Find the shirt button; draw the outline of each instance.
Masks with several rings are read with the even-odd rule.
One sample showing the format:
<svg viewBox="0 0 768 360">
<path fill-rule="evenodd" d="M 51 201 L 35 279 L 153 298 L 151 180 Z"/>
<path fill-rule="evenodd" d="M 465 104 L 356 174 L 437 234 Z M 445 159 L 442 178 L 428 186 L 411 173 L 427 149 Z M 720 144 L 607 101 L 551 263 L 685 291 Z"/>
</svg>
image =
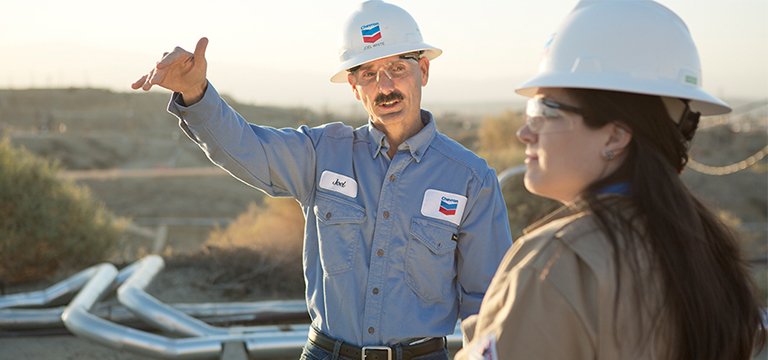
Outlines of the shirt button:
<svg viewBox="0 0 768 360">
<path fill-rule="evenodd" d="M 185 111 L 183 111 L 181 112 L 182 116 L 186 116 L 189 114 Z"/>
<path fill-rule="evenodd" d="M 389 217 L 389 213 L 385 211 L 383 214 L 384 218 L 388 218 Z"/>
<path fill-rule="evenodd" d="M 380 291 L 376 288 L 374 288 L 372 292 L 373 292 L 374 295 L 377 295 L 379 292 Z"/>
<path fill-rule="evenodd" d="M 390 181 L 394 181 L 395 179 L 395 175 L 391 175 L 389 178 Z"/>
<path fill-rule="evenodd" d="M 376 330 L 372 327 L 369 327 L 368 330 L 369 334 L 373 334 L 375 331 Z"/>
<path fill-rule="evenodd" d="M 327 220 L 328 219 L 331 219 L 332 215 L 329 211 L 325 216 Z"/>
<path fill-rule="evenodd" d="M 415 151 L 415 155 L 417 156 L 421 153 L 419 151 Z"/>
<path fill-rule="evenodd" d="M 383 250 L 379 249 L 377 252 L 377 254 L 379 257 L 383 256 L 384 253 Z"/>
</svg>

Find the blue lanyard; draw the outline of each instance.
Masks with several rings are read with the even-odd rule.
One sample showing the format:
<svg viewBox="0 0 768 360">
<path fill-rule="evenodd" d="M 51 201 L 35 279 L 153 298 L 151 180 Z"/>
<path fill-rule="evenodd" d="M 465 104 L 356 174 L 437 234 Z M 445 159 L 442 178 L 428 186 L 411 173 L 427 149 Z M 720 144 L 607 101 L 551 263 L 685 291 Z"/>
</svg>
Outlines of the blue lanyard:
<svg viewBox="0 0 768 360">
<path fill-rule="evenodd" d="M 617 183 L 605 187 L 597 191 L 596 194 L 609 194 L 614 193 L 612 194 L 628 195 L 630 188 L 630 183 Z"/>
</svg>

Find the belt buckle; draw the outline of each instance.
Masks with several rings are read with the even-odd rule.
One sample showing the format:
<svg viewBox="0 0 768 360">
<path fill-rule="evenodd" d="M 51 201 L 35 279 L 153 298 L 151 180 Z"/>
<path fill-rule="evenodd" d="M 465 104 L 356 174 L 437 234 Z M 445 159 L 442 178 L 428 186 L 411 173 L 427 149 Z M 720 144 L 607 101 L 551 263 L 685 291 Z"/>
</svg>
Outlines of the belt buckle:
<svg viewBox="0 0 768 360">
<path fill-rule="evenodd" d="M 371 350 L 386 350 L 387 352 L 387 360 L 392 360 L 392 349 L 388 346 L 365 346 L 363 347 L 362 348 L 362 353 L 361 360 L 366 360 L 366 351 Z"/>
</svg>

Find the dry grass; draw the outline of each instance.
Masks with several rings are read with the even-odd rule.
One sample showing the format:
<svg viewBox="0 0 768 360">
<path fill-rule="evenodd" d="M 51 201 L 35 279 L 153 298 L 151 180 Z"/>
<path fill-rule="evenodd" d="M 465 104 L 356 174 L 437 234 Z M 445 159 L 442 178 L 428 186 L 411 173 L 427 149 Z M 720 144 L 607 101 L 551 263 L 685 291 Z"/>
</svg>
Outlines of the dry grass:
<svg viewBox="0 0 768 360">
<path fill-rule="evenodd" d="M 289 254 L 300 253 L 302 248 L 304 220 L 301 209 L 296 201 L 290 198 L 278 198 L 264 197 L 264 205 L 259 206 L 253 201 L 245 213 L 239 215 L 235 221 L 231 223 L 225 228 L 216 227 L 211 233 L 205 246 L 223 248 L 245 248 L 270 253 L 275 257 L 284 253 Z"/>
<path fill-rule="evenodd" d="M 202 250 L 194 253 L 176 255 L 168 260 L 169 268 L 192 268 L 203 270 L 195 281 L 197 289 L 207 292 L 221 293 L 223 297 L 237 299 L 254 298 L 299 298 L 303 295 L 304 287 L 301 262 L 304 218 L 298 203 L 292 199 L 266 197 L 261 207 L 254 202 L 250 204 L 248 210 L 225 228 L 217 227 L 212 231 Z"/>
<path fill-rule="evenodd" d="M 478 130 L 478 136 L 479 146 L 476 153 L 487 160 L 490 166 L 496 169 L 498 173 L 504 170 L 523 163 L 524 155 L 524 145 L 517 140 L 516 133 L 517 129 L 521 127 L 525 120 L 523 115 L 509 111 L 498 116 L 485 118 Z"/>
</svg>

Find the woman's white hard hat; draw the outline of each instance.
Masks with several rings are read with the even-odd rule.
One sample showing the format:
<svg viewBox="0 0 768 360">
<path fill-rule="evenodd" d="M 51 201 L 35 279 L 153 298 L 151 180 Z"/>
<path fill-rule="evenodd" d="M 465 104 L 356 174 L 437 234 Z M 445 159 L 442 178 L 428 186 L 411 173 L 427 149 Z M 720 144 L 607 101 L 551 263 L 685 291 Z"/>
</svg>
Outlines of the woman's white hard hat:
<svg viewBox="0 0 768 360">
<path fill-rule="evenodd" d="M 539 88 L 581 88 L 628 92 L 688 100 L 692 111 L 707 115 L 716 115 L 728 113 L 731 109 L 726 103 L 702 90 L 702 73 L 698 52 L 688 29 L 680 17 L 667 8 L 651 0 L 582 0 L 565 19 L 545 47 L 538 74 L 517 88 L 516 93 L 532 98 Z"/>
<path fill-rule="evenodd" d="M 335 83 L 345 83 L 347 79 L 347 70 L 368 62 L 395 55 L 418 51 L 424 51 L 423 56 L 432 61 L 441 54 L 441 50 L 423 42 L 423 38 L 419 28 L 413 17 L 400 7 L 378 0 L 370 0 L 362 3 L 359 6 L 345 22 L 339 41 L 339 54 L 340 64 L 330 80 Z"/>
</svg>

